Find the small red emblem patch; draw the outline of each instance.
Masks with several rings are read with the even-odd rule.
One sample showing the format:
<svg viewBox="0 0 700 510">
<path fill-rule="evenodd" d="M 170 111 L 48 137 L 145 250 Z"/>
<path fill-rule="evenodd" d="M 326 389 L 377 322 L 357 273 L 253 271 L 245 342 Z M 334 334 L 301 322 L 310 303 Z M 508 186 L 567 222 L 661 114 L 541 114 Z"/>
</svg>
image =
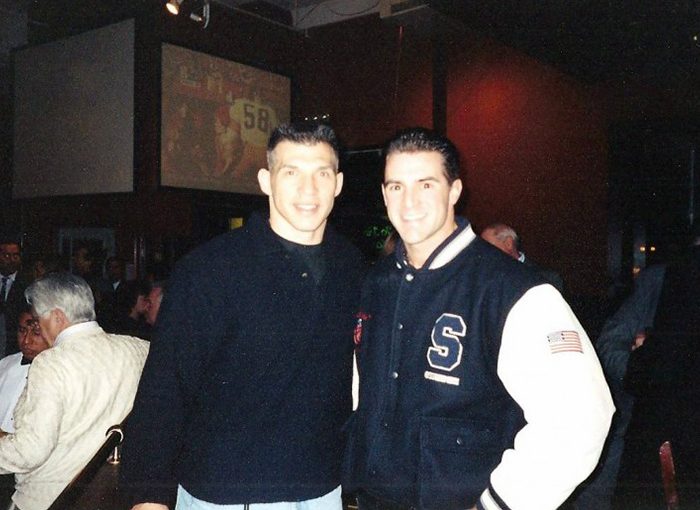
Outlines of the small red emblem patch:
<svg viewBox="0 0 700 510">
<path fill-rule="evenodd" d="M 354 332 L 354 342 L 358 347 L 361 341 L 362 334 L 363 322 L 367 320 L 371 317 L 369 314 L 363 312 L 359 312 L 355 315 L 356 321 Z"/>
</svg>

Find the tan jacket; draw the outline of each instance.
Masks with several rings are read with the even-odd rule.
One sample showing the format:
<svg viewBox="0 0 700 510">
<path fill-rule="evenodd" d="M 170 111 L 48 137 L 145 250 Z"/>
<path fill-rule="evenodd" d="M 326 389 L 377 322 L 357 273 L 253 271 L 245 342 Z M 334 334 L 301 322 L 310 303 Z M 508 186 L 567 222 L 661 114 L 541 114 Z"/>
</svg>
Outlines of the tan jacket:
<svg viewBox="0 0 700 510">
<path fill-rule="evenodd" d="M 121 423 L 131 410 L 141 373 L 149 348 L 148 342 L 134 337 L 107 334 L 94 322 L 75 325 L 63 331 L 58 343 L 35 358 L 30 368 L 27 385 L 15 410 L 15 433 L 0 439 L 0 473 L 16 473 L 16 487 L 13 500 L 21 510 L 46 510 L 66 486 L 81 470 L 104 442 L 107 429 L 113 425 Z"/>
</svg>

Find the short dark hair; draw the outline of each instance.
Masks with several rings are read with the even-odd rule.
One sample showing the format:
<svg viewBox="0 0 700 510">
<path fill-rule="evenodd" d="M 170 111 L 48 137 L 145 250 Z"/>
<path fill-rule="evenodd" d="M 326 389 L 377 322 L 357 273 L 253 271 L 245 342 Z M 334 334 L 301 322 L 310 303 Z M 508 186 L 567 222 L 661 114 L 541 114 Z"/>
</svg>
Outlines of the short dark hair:
<svg viewBox="0 0 700 510">
<path fill-rule="evenodd" d="M 296 144 L 313 145 L 320 143 L 325 143 L 330 146 L 333 151 L 336 158 L 336 166 L 340 156 L 340 143 L 333 129 L 329 125 L 308 121 L 295 122 L 279 125 L 272 133 L 269 139 L 267 147 L 267 153 L 268 165 L 272 168 L 272 154 L 277 145 L 284 141 L 288 141 Z"/>
<path fill-rule="evenodd" d="M 45 254 L 39 254 L 34 257 L 33 262 L 33 266 L 40 262 L 44 265 L 45 273 L 64 271 L 66 265 L 60 256 L 54 253 L 47 253 Z"/>
<path fill-rule="evenodd" d="M 0 245 L 16 245 L 21 248 L 21 243 L 18 237 L 11 235 L 0 235 Z"/>
<path fill-rule="evenodd" d="M 444 136 L 432 130 L 420 127 L 415 127 L 399 131 L 386 145 L 384 152 L 384 162 L 391 155 L 395 153 L 428 152 L 437 152 L 442 156 L 443 162 L 443 169 L 450 184 L 460 178 L 460 164 L 458 151 L 452 142 Z"/>
</svg>

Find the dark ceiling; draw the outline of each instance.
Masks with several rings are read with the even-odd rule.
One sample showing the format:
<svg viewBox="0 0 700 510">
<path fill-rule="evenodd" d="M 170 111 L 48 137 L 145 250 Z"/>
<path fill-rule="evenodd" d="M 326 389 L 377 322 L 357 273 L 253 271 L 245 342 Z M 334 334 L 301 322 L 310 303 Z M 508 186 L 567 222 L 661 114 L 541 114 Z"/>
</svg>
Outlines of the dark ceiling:
<svg viewBox="0 0 700 510">
<path fill-rule="evenodd" d="M 468 0 L 430 0 L 434 7 L 460 19 L 467 25 L 528 53 L 588 82 L 631 77 L 654 81 L 661 80 L 695 78 L 698 70 L 697 62 L 700 57 L 700 43 L 692 38 L 700 32 L 700 17 L 695 0 L 597 0 Z"/>
<path fill-rule="evenodd" d="M 675 81 L 694 82 L 699 78 L 700 42 L 692 38 L 700 32 L 700 15 L 696 0 L 424 0 L 433 10 L 458 20 L 468 27 L 519 49 L 588 83 L 614 79 L 632 79 L 660 85 Z M 136 0 L 117 2 L 101 0 L 34 0 L 29 3 L 30 19 L 38 29 L 82 19 L 83 24 L 120 11 L 124 11 L 154 0 Z M 298 7 L 318 4 L 323 0 L 213 0 L 265 13 L 278 13 Z"/>
</svg>

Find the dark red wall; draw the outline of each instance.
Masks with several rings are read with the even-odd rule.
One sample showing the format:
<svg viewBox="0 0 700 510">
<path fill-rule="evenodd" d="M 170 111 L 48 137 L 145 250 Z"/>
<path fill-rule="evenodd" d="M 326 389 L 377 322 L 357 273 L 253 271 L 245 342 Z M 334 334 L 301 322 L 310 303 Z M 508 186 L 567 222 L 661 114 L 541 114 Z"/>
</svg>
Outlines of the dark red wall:
<svg viewBox="0 0 700 510">
<path fill-rule="evenodd" d="M 461 150 L 466 169 L 465 180 L 469 192 L 466 211 L 478 229 L 492 222 L 504 222 L 513 226 L 523 239 L 525 251 L 530 258 L 561 273 L 571 293 L 600 293 L 605 288 L 607 223 L 606 208 L 607 149 L 605 120 L 593 94 L 579 83 L 563 74 L 526 56 L 494 43 L 472 41 L 467 44 L 455 44 L 450 47 L 448 84 L 448 134 Z"/>
<path fill-rule="evenodd" d="M 606 188 L 607 154 L 605 121 L 595 95 L 584 86 L 552 68 L 503 46 L 466 33 L 451 35 L 444 48 L 447 65 L 447 133 L 460 150 L 467 170 L 464 176 L 468 191 L 466 213 L 478 229 L 496 220 L 512 224 L 524 239 L 527 253 L 533 259 L 560 272 L 572 294 L 596 294 L 604 292 L 606 269 Z M 300 72 L 300 114 L 331 113 L 331 121 L 351 147 L 381 143 L 399 128 L 414 125 L 433 126 L 433 46 L 428 39 L 407 28 L 401 35 L 399 28 L 374 16 L 312 30 L 306 43 Z"/>
</svg>

